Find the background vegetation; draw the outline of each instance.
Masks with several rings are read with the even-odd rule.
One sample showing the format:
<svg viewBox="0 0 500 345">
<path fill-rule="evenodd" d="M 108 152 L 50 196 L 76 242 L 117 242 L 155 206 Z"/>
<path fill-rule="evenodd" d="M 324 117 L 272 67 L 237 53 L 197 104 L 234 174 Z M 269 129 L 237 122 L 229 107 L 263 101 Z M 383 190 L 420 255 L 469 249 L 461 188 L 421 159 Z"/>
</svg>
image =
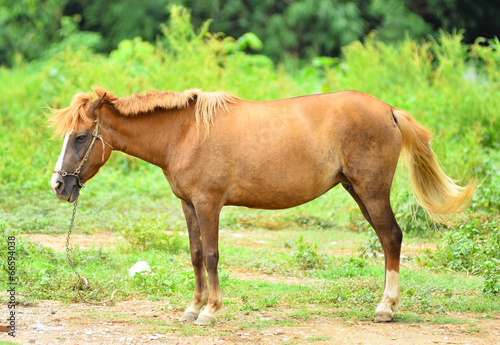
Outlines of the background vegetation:
<svg viewBox="0 0 500 345">
<path fill-rule="evenodd" d="M 348 89 L 364 91 L 406 110 L 434 133 L 433 148 L 451 177 L 476 176 L 482 184 L 464 218 L 451 227 L 430 223 L 411 195 L 404 169 L 398 169 L 391 200 L 407 244 L 421 241 L 438 244 L 438 248 L 406 258 L 402 284 L 404 306 L 402 318 L 418 319 L 416 313 L 440 314 L 450 311 L 499 312 L 500 222 L 500 96 L 500 40 L 465 37 L 463 31 L 435 31 L 434 27 L 410 10 L 410 1 L 401 10 L 421 25 L 423 33 L 434 32 L 434 36 L 416 40 L 411 34 L 402 39 L 387 37 L 399 30 L 389 28 L 387 12 L 380 12 L 380 32 L 362 37 L 367 31 L 366 13 L 376 13 L 379 1 L 338 2 L 343 19 L 359 16 L 362 28 L 329 47 L 303 39 L 302 48 L 277 48 L 262 29 L 263 55 L 246 53 L 248 47 L 258 48 L 262 42 L 251 33 L 237 38 L 210 33 L 211 24 L 192 17 L 184 7 L 172 6 L 168 15 L 160 10 L 161 1 L 144 1 L 134 13 L 165 24 L 135 27 L 127 35 L 114 26 L 129 24 L 119 12 L 131 10 L 121 2 L 110 2 L 94 8 L 85 1 L 4 2 L 0 16 L 2 58 L 6 66 L 0 67 L 0 231 L 5 234 L 65 233 L 72 206 L 57 202 L 50 190 L 49 181 L 62 144 L 47 130 L 44 108 L 67 106 L 75 92 L 90 90 L 92 85 L 101 85 L 119 96 L 154 89 L 182 90 L 197 87 L 208 91 L 225 89 L 245 99 L 261 100 Z M 277 231 L 278 242 L 257 248 L 242 247 L 228 242 L 221 243 L 221 274 L 224 293 L 233 298 L 227 315 L 285 304 L 298 307 L 310 303 L 331 307 L 342 316 L 371 317 L 374 305 L 380 297 L 383 278 L 383 262 L 377 240 L 348 194 L 337 188 L 317 200 L 297 208 L 274 212 L 236 208 L 224 209 L 220 222 L 223 231 L 243 230 L 260 234 Z M 114 251 L 75 249 L 75 263 L 97 283 L 90 296 L 98 299 L 119 286 L 128 294 L 143 289 L 156 298 L 174 297 L 180 310 L 189 300 L 193 284 L 186 239 L 181 233 L 185 228 L 181 209 L 158 168 L 115 152 L 109 162 L 82 192 L 76 232 L 90 234 L 105 231 L 121 234 L 126 241 Z M 18 271 L 20 292 L 27 298 L 74 299 L 73 278 L 63 255 L 18 237 Z M 229 274 L 231 267 L 263 270 L 280 274 L 315 277 L 321 282 L 322 289 L 240 281 Z M 271 2 L 261 2 L 264 13 L 282 14 L 282 19 L 273 19 L 282 30 L 292 30 L 295 24 L 288 13 L 307 14 L 299 7 L 273 8 Z M 336 238 L 351 239 L 360 245 L 360 254 L 338 259 L 329 253 Z M 125 270 L 138 260 L 148 260 L 156 274 L 129 279 Z M 218 1 L 218 8 L 196 6 L 198 12 L 230 18 L 239 12 Z M 310 60 L 299 63 L 287 57 L 275 63 L 282 50 L 303 55 L 311 54 Z M 341 48 L 338 58 L 311 56 Z M 314 1 L 297 1 L 294 6 L 314 7 Z M 7 268 L 2 260 L 1 281 L 6 282 Z M 18 37 L 6 44 L 5 37 Z M 112 16 L 102 21 L 103 12 Z M 59 14 L 51 19 L 46 13 Z M 258 289 L 267 293 L 252 294 Z"/>
<path fill-rule="evenodd" d="M 97 52 L 108 53 L 116 48 L 123 39 L 132 39 L 137 36 L 152 43 L 163 36 L 159 25 L 169 18 L 169 9 L 172 4 L 182 5 L 192 10 L 193 24 L 197 27 L 210 18 L 212 22 L 210 32 L 215 33 L 222 32 L 229 36 L 237 38 L 249 32 L 256 34 L 264 44 L 252 44 L 245 46 L 250 50 L 260 50 L 275 61 L 291 55 L 310 58 L 321 55 L 339 55 L 341 47 L 362 38 L 373 30 L 378 31 L 378 39 L 387 42 L 396 42 L 407 37 L 419 39 L 438 34 L 439 28 L 451 33 L 452 29 L 465 29 L 464 39 L 466 43 L 473 43 L 477 37 L 492 38 L 500 32 L 500 23 L 497 19 L 500 8 L 500 3 L 488 0 L 299 0 L 292 1 L 254 0 L 4 0 L 0 4 L 0 64 L 12 65 L 18 55 L 30 60 L 45 56 L 64 46 L 86 46 Z"/>
</svg>

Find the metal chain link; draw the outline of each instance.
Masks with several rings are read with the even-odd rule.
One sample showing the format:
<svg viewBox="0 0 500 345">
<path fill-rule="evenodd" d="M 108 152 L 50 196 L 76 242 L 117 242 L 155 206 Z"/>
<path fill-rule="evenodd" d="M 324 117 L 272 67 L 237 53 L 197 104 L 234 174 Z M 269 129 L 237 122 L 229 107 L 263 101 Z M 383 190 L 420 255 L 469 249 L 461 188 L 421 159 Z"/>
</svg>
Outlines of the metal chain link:
<svg viewBox="0 0 500 345">
<path fill-rule="evenodd" d="M 99 302 L 88 301 L 81 295 L 80 290 L 80 286 L 83 282 L 83 289 L 87 290 L 90 288 L 90 284 L 86 278 L 81 276 L 76 269 L 74 264 L 70 256 L 70 239 L 74 224 L 78 202 L 78 198 L 74 203 L 73 213 L 70 222 L 66 243 L 66 248 L 67 258 L 70 265 L 73 271 L 78 278 L 77 289 L 78 294 L 81 300 L 86 303 L 91 304 L 97 304 L 95 305 L 105 304 L 114 300 L 115 293 L 122 290 L 115 289 L 112 293 L 111 297 L 105 301 Z"/>
<path fill-rule="evenodd" d="M 70 256 L 70 239 L 72 231 L 74 224 L 78 202 L 78 198 L 74 203 L 74 206 L 69 228 L 67 237 L 66 242 L 66 252 L 68 261 L 73 271 L 78 278 L 78 287 L 80 286 L 80 282 L 84 284 L 84 289 L 88 289 L 91 287 L 90 286 L 87 279 L 86 278 L 82 278 L 76 269 Z"/>
</svg>

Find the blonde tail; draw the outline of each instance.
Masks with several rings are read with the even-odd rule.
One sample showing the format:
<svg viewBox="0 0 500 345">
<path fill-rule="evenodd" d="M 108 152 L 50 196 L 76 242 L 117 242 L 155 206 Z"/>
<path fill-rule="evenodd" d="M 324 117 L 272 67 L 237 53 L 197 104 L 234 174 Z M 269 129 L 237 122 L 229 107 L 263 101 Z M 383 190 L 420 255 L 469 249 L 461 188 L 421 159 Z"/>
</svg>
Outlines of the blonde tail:
<svg viewBox="0 0 500 345">
<path fill-rule="evenodd" d="M 435 155 L 430 146 L 431 134 L 426 128 L 419 124 L 409 114 L 402 110 L 394 108 L 393 115 L 402 134 L 402 146 L 403 150 L 406 154 L 406 160 L 409 170 L 410 182 L 418 202 L 429 214 L 435 220 L 441 222 L 447 220 L 442 215 L 453 213 L 459 213 L 463 211 L 468 207 L 477 188 L 477 184 L 475 180 L 471 180 L 466 186 L 462 187 L 456 184 L 456 181 L 447 176 L 441 168 Z"/>
</svg>

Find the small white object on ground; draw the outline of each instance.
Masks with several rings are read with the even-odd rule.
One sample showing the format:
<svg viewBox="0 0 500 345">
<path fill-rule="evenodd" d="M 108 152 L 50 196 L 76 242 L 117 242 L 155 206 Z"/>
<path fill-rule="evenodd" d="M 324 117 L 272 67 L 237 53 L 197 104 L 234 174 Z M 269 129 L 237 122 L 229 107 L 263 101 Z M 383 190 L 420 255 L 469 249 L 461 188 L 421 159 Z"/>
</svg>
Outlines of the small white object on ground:
<svg viewBox="0 0 500 345">
<path fill-rule="evenodd" d="M 129 276 L 131 277 L 135 276 L 136 273 L 147 272 L 151 272 L 151 268 L 147 262 L 145 261 L 140 261 L 133 265 L 128 271 Z"/>
</svg>

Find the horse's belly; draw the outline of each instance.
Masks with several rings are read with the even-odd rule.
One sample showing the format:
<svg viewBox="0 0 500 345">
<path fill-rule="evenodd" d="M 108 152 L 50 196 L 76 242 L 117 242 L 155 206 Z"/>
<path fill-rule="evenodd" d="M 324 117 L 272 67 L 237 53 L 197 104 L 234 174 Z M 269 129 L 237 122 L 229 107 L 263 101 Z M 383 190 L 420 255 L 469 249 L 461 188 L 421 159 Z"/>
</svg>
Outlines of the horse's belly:
<svg viewBox="0 0 500 345">
<path fill-rule="evenodd" d="M 237 206 L 242 206 L 251 208 L 272 210 L 289 208 L 301 205 L 313 200 L 320 196 L 330 189 L 332 186 L 320 193 L 295 194 L 284 192 L 277 192 L 272 195 L 257 195 L 247 194 L 243 197 L 230 198 L 226 203 L 226 205 Z"/>
<path fill-rule="evenodd" d="M 267 166 L 257 170 L 249 170 L 242 176 L 231 186 L 226 205 L 244 206 L 252 208 L 273 209 L 280 209 L 294 207 L 308 202 L 318 197 L 339 183 L 339 166 L 333 162 L 324 162 L 320 165 L 314 164 L 308 164 L 299 158 L 293 161 L 283 162 L 275 161 Z"/>
</svg>

